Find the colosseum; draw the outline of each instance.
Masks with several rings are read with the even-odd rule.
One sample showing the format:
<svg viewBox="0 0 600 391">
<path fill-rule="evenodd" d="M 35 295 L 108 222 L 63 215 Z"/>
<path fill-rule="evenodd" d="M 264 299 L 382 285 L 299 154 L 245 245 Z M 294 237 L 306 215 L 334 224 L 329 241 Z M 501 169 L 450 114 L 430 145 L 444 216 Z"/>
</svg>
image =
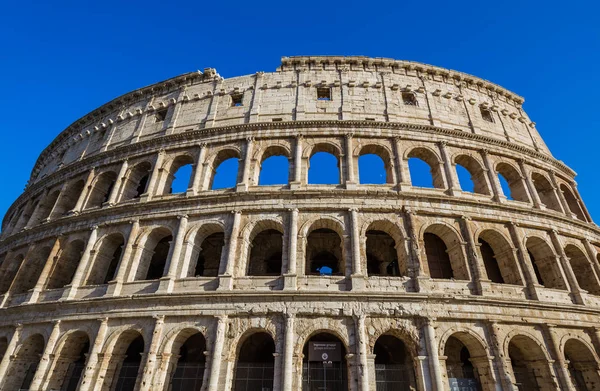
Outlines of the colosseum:
<svg viewBox="0 0 600 391">
<path fill-rule="evenodd" d="M 224 79 L 212 68 L 183 75 L 119 96 L 70 125 L 40 154 L 24 192 L 12 205 L 3 221 L 0 242 L 0 390 L 205 391 L 395 391 L 600 390 L 600 234 L 578 193 L 573 171 L 552 155 L 522 107 L 523 98 L 499 86 L 467 74 L 414 62 L 362 57 L 284 57 L 276 71 Z M 416 183 L 412 165 L 427 165 L 427 184 Z M 263 181 L 276 168 L 285 176 L 275 184 Z M 325 184 L 314 177 L 328 169 L 336 177 Z M 469 187 L 460 180 L 459 169 L 468 171 Z M 365 179 L 378 169 L 380 182 Z M 361 170 L 366 157 L 378 163 Z M 181 191 L 173 186 L 175 180 L 186 184 Z"/>
</svg>

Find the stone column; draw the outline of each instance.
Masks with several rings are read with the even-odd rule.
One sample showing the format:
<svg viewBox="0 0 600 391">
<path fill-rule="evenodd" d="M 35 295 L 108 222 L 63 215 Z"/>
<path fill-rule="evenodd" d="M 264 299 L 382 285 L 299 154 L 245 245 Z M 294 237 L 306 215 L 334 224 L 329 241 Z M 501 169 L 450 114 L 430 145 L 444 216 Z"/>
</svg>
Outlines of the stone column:
<svg viewBox="0 0 600 391">
<path fill-rule="evenodd" d="M 560 265 L 566 278 L 568 286 L 576 304 L 586 304 L 584 299 L 576 277 L 570 264 L 569 259 L 566 255 L 561 241 L 556 230 L 552 229 L 550 232 L 550 236 L 556 252 L 560 261 L 559 265 Z"/>
<path fill-rule="evenodd" d="M 526 185 L 526 189 L 528 190 L 529 194 L 534 206 L 539 209 L 544 209 L 543 205 L 540 199 L 536 189 L 533 183 L 530 178 L 528 171 L 526 169 L 524 161 L 520 158 L 518 161 L 521 172 L 522 178 Z"/>
<path fill-rule="evenodd" d="M 511 221 L 507 226 L 509 230 L 513 244 L 517 250 L 517 258 L 523 271 L 529 299 L 540 300 L 536 289 L 540 285 L 537 280 L 528 252 L 523 243 L 518 231 L 518 225 Z"/>
<path fill-rule="evenodd" d="M 73 213 L 78 214 L 83 209 L 85 201 L 87 200 L 92 189 L 92 185 L 91 184 L 95 177 L 95 172 L 96 168 L 94 166 L 90 171 L 87 177 L 83 188 L 80 194 L 76 204 L 72 211 Z"/>
<path fill-rule="evenodd" d="M 346 149 L 345 153 L 346 157 L 347 173 L 345 185 L 346 189 L 352 189 L 356 188 L 357 180 L 356 182 L 353 151 L 353 134 L 350 133 L 345 135 L 346 145 L 345 144 Z"/>
<path fill-rule="evenodd" d="M 250 137 L 246 139 L 246 145 L 243 164 L 242 175 L 241 182 L 237 184 L 236 191 L 247 191 L 249 187 L 250 181 L 250 170 L 252 159 L 252 155 L 254 142 L 253 138 Z"/>
<path fill-rule="evenodd" d="M 579 207 L 580 207 L 588 222 L 592 223 L 593 221 L 591 216 L 587 208 L 587 207 L 583 201 L 579 192 L 577 188 L 577 184 L 573 181 L 571 184 L 571 189 L 573 192 L 574 197 L 577 199 Z"/>
<path fill-rule="evenodd" d="M 144 194 L 139 197 L 142 202 L 151 200 L 155 194 L 156 190 L 155 188 L 157 183 L 159 182 L 159 178 L 164 170 L 162 166 L 166 152 L 162 148 L 158 153 L 149 181 L 147 188 Z"/>
<path fill-rule="evenodd" d="M 395 156 L 396 182 L 397 190 L 402 191 L 411 185 L 409 179 L 405 173 L 407 169 L 406 163 L 402 157 L 401 152 L 402 154 L 402 142 L 400 137 L 395 137 L 393 140 L 394 158 Z"/>
<path fill-rule="evenodd" d="M 470 225 L 471 218 L 463 215 L 459 221 L 466 242 L 467 252 L 467 258 L 470 264 L 470 270 L 477 290 L 477 294 L 483 295 L 486 289 L 485 288 L 490 282 L 484 267 L 477 252 L 477 244 L 475 243 Z"/>
<path fill-rule="evenodd" d="M 542 328 L 546 338 L 550 355 L 554 360 L 553 366 L 560 385 L 560 390 L 575 390 L 571 382 L 570 375 L 568 371 L 564 356 L 560 353 L 558 336 L 556 335 L 555 330 L 556 325 L 550 324 L 543 324 Z"/>
<path fill-rule="evenodd" d="M 424 333 L 429 359 L 429 366 L 431 374 L 434 391 L 444 391 L 443 379 L 442 376 L 436 338 L 433 323 L 436 319 L 423 318 L 424 328 Z"/>
<path fill-rule="evenodd" d="M 413 291 L 420 292 L 419 279 L 429 279 L 429 277 L 423 275 L 423 271 L 422 262 L 419 245 L 419 240 L 415 231 L 414 212 L 411 208 L 403 207 L 403 219 L 407 235 L 408 259 L 408 268 L 407 272 L 412 281 Z"/>
<path fill-rule="evenodd" d="M 44 201 L 47 197 L 49 192 L 49 188 L 45 188 L 40 196 L 37 204 L 31 214 L 23 229 L 29 229 L 39 214 L 40 209 L 42 208 L 45 201 Z"/>
<path fill-rule="evenodd" d="M 107 290 L 107 295 L 118 296 L 121 292 L 122 286 L 125 281 L 128 269 L 128 265 L 131 264 L 134 247 L 135 243 L 140 227 L 139 219 L 132 222 L 132 224 L 122 256 L 117 269 L 117 273 L 115 279 L 109 283 L 109 286 Z"/>
<path fill-rule="evenodd" d="M 586 251 L 588 255 L 589 261 L 596 275 L 596 280 L 600 282 L 600 264 L 598 261 L 597 256 L 597 252 L 594 247 L 587 238 L 585 238 L 581 241 L 583 241 Z"/>
<path fill-rule="evenodd" d="M 460 187 L 456 173 L 457 172 L 453 169 L 454 165 L 450 161 L 447 151 L 447 142 L 441 141 L 437 143 L 439 148 L 441 157 L 443 162 L 443 170 L 446 178 L 447 192 L 450 195 L 456 195 L 456 191 L 460 189 Z"/>
<path fill-rule="evenodd" d="M 54 325 L 51 333 L 45 346 L 44 351 L 30 386 L 29 389 L 31 391 L 35 391 L 42 390 L 42 384 L 47 374 L 47 371 L 50 365 L 50 362 L 55 355 L 53 353 L 55 349 L 56 343 L 60 334 L 60 328 L 61 320 L 56 320 L 58 321 L 54 321 Z"/>
<path fill-rule="evenodd" d="M 61 250 L 61 235 L 55 241 L 54 245 L 50 253 L 42 271 L 32 292 L 30 298 L 29 303 L 36 303 L 40 293 L 46 285 L 49 276 L 54 265 L 58 258 L 59 254 Z"/>
<path fill-rule="evenodd" d="M 227 315 L 223 315 L 218 317 L 217 327 L 215 333 L 214 346 L 212 356 L 209 380 L 207 391 L 218 391 L 219 383 L 220 371 L 222 359 L 226 328 L 228 321 Z"/>
<path fill-rule="evenodd" d="M 360 290 L 365 288 L 365 276 L 363 272 L 362 267 L 360 245 L 361 244 L 360 239 L 358 216 L 358 210 L 354 208 L 349 209 L 351 224 L 351 237 L 352 259 L 352 272 L 351 276 L 352 280 L 352 290 Z"/>
<path fill-rule="evenodd" d="M 69 287 L 63 296 L 64 299 L 72 299 L 76 296 L 77 290 L 82 284 L 90 262 L 92 249 L 96 243 L 98 231 L 98 226 L 94 226 L 92 229 L 85 248 L 80 260 L 73 278 L 71 282 L 68 286 Z"/>
<path fill-rule="evenodd" d="M 491 188 L 493 196 L 493 200 L 501 203 L 506 202 L 507 198 L 503 193 L 502 188 L 497 175 L 490 160 L 489 154 L 488 150 L 485 149 L 480 151 L 487 173 Z"/>
<path fill-rule="evenodd" d="M 239 234 L 239 230 L 241 218 L 241 211 L 234 211 L 231 231 L 229 237 L 228 249 L 227 252 L 226 265 L 224 265 L 224 273 L 219 278 L 219 290 L 231 290 L 233 287 L 233 276 L 236 257 L 237 243 Z M 219 270 L 222 270 L 221 265 Z"/>
<path fill-rule="evenodd" d="M 167 259 L 167 266 L 166 264 L 167 275 L 161 279 L 161 290 L 165 289 L 168 292 L 172 292 L 174 285 L 174 280 L 178 275 L 177 271 L 181 262 L 182 249 L 185 236 L 187 232 L 188 219 L 188 215 L 178 215 L 179 223 L 173 244 L 173 248 L 169 259 Z"/>
<path fill-rule="evenodd" d="M 259 71 L 255 74 L 254 87 L 252 90 L 253 94 L 251 105 L 249 112 L 249 121 L 250 123 L 259 121 L 260 109 L 260 104 L 262 96 L 262 85 L 261 85 L 263 78 L 264 72 Z"/>
<path fill-rule="evenodd" d="M 513 385 L 511 378 L 512 371 L 507 364 L 509 359 L 504 356 L 501 340 L 498 334 L 498 326 L 495 321 L 485 323 L 487 333 L 488 343 L 491 352 L 494 356 L 494 369 L 496 373 L 496 379 L 500 380 L 501 389 L 508 391 L 516 391 Z"/>
<path fill-rule="evenodd" d="M 293 368 L 294 362 L 293 358 L 294 350 L 294 344 L 295 334 L 294 327 L 295 315 L 292 313 L 286 313 L 285 316 L 286 324 L 285 329 L 284 362 L 282 391 L 293 391 Z"/>
<path fill-rule="evenodd" d="M 576 218 L 576 217 L 575 213 L 571 211 L 562 191 L 560 190 L 558 182 L 556 175 L 554 171 L 549 171 L 550 178 L 555 192 L 559 200 L 559 201 L 564 213 L 568 216 Z"/>
<path fill-rule="evenodd" d="M 287 274 L 284 274 L 284 289 L 297 290 L 297 277 L 298 273 L 297 268 L 297 251 L 298 229 L 299 210 L 295 208 L 290 210 L 290 221 L 288 237 L 289 242 L 288 247 L 288 267 Z"/>
<path fill-rule="evenodd" d="M 44 221 L 48 222 L 49 221 L 53 219 L 55 214 L 57 205 L 59 205 L 63 197 L 65 197 L 65 191 L 67 188 L 68 183 L 64 183 L 60 188 L 59 190 L 59 194 L 54 203 L 50 209 L 50 211 Z"/>
<path fill-rule="evenodd" d="M 299 188 L 303 184 L 302 175 L 302 165 L 303 143 L 303 137 L 300 133 L 296 138 L 296 141 L 294 157 L 294 178 L 292 182 L 290 182 L 290 189 L 294 190 Z"/>
<path fill-rule="evenodd" d="M 108 198 L 107 205 L 113 205 L 117 202 L 121 192 L 123 183 L 127 180 L 126 176 L 128 168 L 128 160 L 124 160 L 122 164 L 116 180 Z"/>
<path fill-rule="evenodd" d="M 99 360 L 99 355 L 103 347 L 108 327 L 108 318 L 99 319 L 100 323 L 93 345 L 91 345 L 87 360 L 86 366 L 82 375 L 79 388 L 79 391 L 87 391 L 94 388 L 95 384 L 94 380 Z"/>
<path fill-rule="evenodd" d="M 153 385 L 153 378 L 156 365 L 157 351 L 162 340 L 164 325 L 164 315 L 153 316 L 156 320 L 152 337 L 144 365 L 142 377 L 139 389 L 139 391 L 148 391 L 152 389 Z"/>
<path fill-rule="evenodd" d="M 9 342 L 5 353 L 0 363 L 0 386 L 4 383 L 5 379 L 5 375 L 11 362 L 14 357 L 15 351 L 20 341 L 20 337 L 21 333 L 23 327 L 22 324 L 16 324 L 15 329 L 11 338 Z"/>
<path fill-rule="evenodd" d="M 359 349 L 360 375 L 360 391 L 369 391 L 369 376 L 368 363 L 367 342 L 365 333 L 366 329 L 365 324 L 366 316 L 363 314 L 359 314 L 361 315 L 355 316 L 355 320 L 356 334 L 358 338 Z"/>
<path fill-rule="evenodd" d="M 196 195 L 201 190 L 202 178 L 203 169 L 206 152 L 206 143 L 200 143 L 198 146 L 198 153 L 196 159 L 192 181 L 191 187 L 187 191 L 187 195 L 190 196 Z"/>
</svg>

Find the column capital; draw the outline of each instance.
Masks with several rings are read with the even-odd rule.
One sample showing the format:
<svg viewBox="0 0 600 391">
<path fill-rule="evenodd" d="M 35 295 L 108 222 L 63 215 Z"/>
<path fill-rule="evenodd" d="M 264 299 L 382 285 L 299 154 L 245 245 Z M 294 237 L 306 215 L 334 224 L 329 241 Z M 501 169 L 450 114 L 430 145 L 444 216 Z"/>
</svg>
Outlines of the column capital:
<svg viewBox="0 0 600 391">
<path fill-rule="evenodd" d="M 183 215 L 178 215 L 177 218 L 179 220 L 186 219 L 186 220 L 190 217 L 186 214 L 181 214 Z"/>
<path fill-rule="evenodd" d="M 346 139 L 352 139 L 354 136 L 354 134 L 352 133 L 346 133 L 345 136 Z"/>
<path fill-rule="evenodd" d="M 289 212 L 298 213 L 299 211 L 299 209 L 297 208 L 289 208 L 287 209 Z"/>
<path fill-rule="evenodd" d="M 462 219 L 460 220 L 467 221 L 471 221 L 472 219 L 471 217 L 466 215 L 462 215 L 460 218 Z"/>
</svg>

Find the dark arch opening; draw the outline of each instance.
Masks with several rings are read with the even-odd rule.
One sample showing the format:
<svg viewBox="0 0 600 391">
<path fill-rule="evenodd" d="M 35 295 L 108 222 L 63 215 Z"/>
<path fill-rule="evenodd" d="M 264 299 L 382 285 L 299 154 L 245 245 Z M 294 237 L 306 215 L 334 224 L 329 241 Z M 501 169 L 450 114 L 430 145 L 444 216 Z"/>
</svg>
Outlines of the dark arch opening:
<svg viewBox="0 0 600 391">
<path fill-rule="evenodd" d="M 259 332 L 251 335 L 245 339 L 239 351 L 235 374 L 234 387 L 234 391 L 261 390 L 272 390 L 274 381 L 274 362 L 275 344 L 272 338 L 268 333 L 263 332 Z"/>
<path fill-rule="evenodd" d="M 561 212 L 561 207 L 556 195 L 553 185 L 542 175 L 538 173 L 532 173 L 531 176 L 534 186 L 539 196 L 541 202 L 548 208 L 557 211 Z"/>
<path fill-rule="evenodd" d="M 268 229 L 256 235 L 252 242 L 248 266 L 248 276 L 266 276 L 280 275 L 282 271 L 283 234 L 277 230 L 273 229 Z"/>
<path fill-rule="evenodd" d="M 342 266 L 342 252 L 341 247 L 342 243 L 338 234 L 333 230 L 325 228 L 322 228 L 311 231 L 307 239 L 306 260 L 306 274 L 335 275 L 339 275 L 343 274 L 344 270 Z"/>
<path fill-rule="evenodd" d="M 83 332 L 77 331 L 69 335 L 63 345 L 60 351 L 55 358 L 56 363 L 51 373 L 48 383 L 48 389 L 52 390 L 71 391 L 76 391 L 85 368 L 86 358 L 89 351 L 90 343 L 88 336 Z"/>
<path fill-rule="evenodd" d="M 63 192 L 58 200 L 58 202 L 54 208 L 51 218 L 58 218 L 67 214 L 74 209 L 81 194 L 83 190 L 85 184 L 84 180 L 79 180 L 67 186 Z"/>
<path fill-rule="evenodd" d="M 537 278 L 539 283 L 547 288 L 567 290 L 566 284 L 562 276 L 555 253 L 546 242 L 539 238 L 533 237 L 527 240 L 526 247 Z"/>
<path fill-rule="evenodd" d="M 181 346 L 179 350 L 179 358 L 171 382 L 171 391 L 200 391 L 202 387 L 203 383 L 205 368 L 205 362 L 206 342 L 204 337 L 199 331 L 188 338 Z"/>
<path fill-rule="evenodd" d="M 85 285 L 94 285 L 105 284 L 114 279 L 118 265 L 120 261 L 125 241 L 123 235 L 119 233 L 115 233 L 108 236 L 103 239 L 98 250 L 95 255 L 92 268 L 87 278 Z"/>
<path fill-rule="evenodd" d="M 135 339 L 132 340 L 127 348 L 116 379 L 116 384 L 115 391 L 134 391 L 135 387 L 138 382 L 138 373 L 139 373 L 142 356 L 144 352 L 144 338 L 139 334 Z"/>
<path fill-rule="evenodd" d="M 89 196 L 86 204 L 85 209 L 97 208 L 101 207 L 104 203 L 108 201 L 111 193 L 114 187 L 117 177 L 116 173 L 112 171 L 101 173 L 96 180 L 90 195 Z"/>
<path fill-rule="evenodd" d="M 447 247 L 444 241 L 438 236 L 432 233 L 424 233 L 424 242 L 427 261 L 429 268 L 429 273 L 431 278 L 452 279 L 454 275 Z"/>
<path fill-rule="evenodd" d="M 519 335 L 512 338 L 509 344 L 509 355 L 518 391 L 538 391 L 556 389 L 556 385 L 553 383 L 551 374 L 548 367 L 548 363 L 539 345 L 528 337 Z"/>
<path fill-rule="evenodd" d="M 24 259 L 25 264 L 19 270 L 14 283 L 11 287 L 11 292 L 14 294 L 20 294 L 25 293 L 34 288 L 40 276 L 44 266 L 47 261 L 51 251 L 51 246 L 44 246 L 40 248 L 36 247 L 35 251 L 29 254 L 28 259 Z"/>
<path fill-rule="evenodd" d="M 467 347 L 459 339 L 452 336 L 447 340 L 444 351 L 447 358 L 446 361 L 446 372 L 451 386 L 460 386 L 460 390 L 481 390 L 480 375 L 471 361 L 471 353 Z"/>
<path fill-rule="evenodd" d="M 44 338 L 40 334 L 36 334 L 26 339 L 19 347 L 14 358 L 10 360 L 10 364 L 5 376 L 5 381 L 3 386 L 3 390 L 28 390 L 32 382 L 45 346 Z"/>
<path fill-rule="evenodd" d="M 399 266 L 395 240 L 390 235 L 385 232 L 376 230 L 368 230 L 366 233 L 366 245 L 367 267 L 367 272 L 369 276 L 401 276 Z"/>
<path fill-rule="evenodd" d="M 216 232 L 208 236 L 201 242 L 199 251 L 196 259 L 196 263 L 193 270 L 193 276 L 200 277 L 214 277 L 218 276 L 220 263 L 222 255 L 223 247 L 225 243 L 223 232 Z"/>
<path fill-rule="evenodd" d="M 377 340 L 374 347 L 375 361 L 376 387 L 377 391 L 405 391 L 416 390 L 416 380 L 414 368 L 411 355 L 403 341 L 391 335 L 382 335 Z"/>
<path fill-rule="evenodd" d="M 564 250 L 570 264 L 579 286 L 590 293 L 596 295 L 600 295 L 600 287 L 596 278 L 596 275 L 589 260 L 584 252 L 572 244 L 566 246 Z"/>
<path fill-rule="evenodd" d="M 501 163 L 497 165 L 496 169 L 501 185 L 504 179 L 505 185 L 502 186 L 504 195 L 509 199 L 524 202 L 530 202 L 523 179 L 518 171 L 510 165 L 506 163 Z"/>
<path fill-rule="evenodd" d="M 567 203 L 569 209 L 571 213 L 575 214 L 577 218 L 583 221 L 587 221 L 587 220 L 578 201 L 573 194 L 569 188 L 566 185 L 562 184 L 560 186 L 560 190 L 563 194 Z"/>
<path fill-rule="evenodd" d="M 496 257 L 494 250 L 488 242 L 480 238 L 479 240 L 480 250 L 483 259 L 484 265 L 488 279 L 495 283 L 500 283 L 502 284 L 506 282 L 503 277 L 498 263 Z"/>
<path fill-rule="evenodd" d="M 159 240 L 155 247 L 154 246 L 154 251 L 148 267 L 148 270 L 146 275 L 145 280 L 152 280 L 157 279 L 163 276 L 165 269 L 170 250 L 171 244 L 173 237 L 169 235 Z"/>
<path fill-rule="evenodd" d="M 303 348 L 302 391 L 324 390 L 343 391 L 348 390 L 348 380 L 346 356 L 346 348 L 340 339 L 333 335 L 328 333 L 320 333 L 311 337 L 305 344 Z M 327 360 L 324 362 L 322 351 L 327 352 Z"/>
<path fill-rule="evenodd" d="M 489 195 L 490 191 L 487 184 L 486 177 L 486 173 L 478 161 L 470 155 L 459 155 L 455 160 L 458 177 L 460 186 L 463 191 L 473 192 L 475 193 Z"/>
<path fill-rule="evenodd" d="M 568 362 L 568 370 L 573 384 L 577 391 L 591 391 L 596 389 L 600 383 L 600 377 L 597 368 L 598 365 L 593 354 L 585 344 L 578 340 L 574 339 L 571 339 L 566 342 L 564 349 L 565 358 Z"/>
<path fill-rule="evenodd" d="M 143 162 L 138 164 L 131 169 L 123 187 L 122 201 L 124 201 L 138 198 L 147 191 L 147 187 L 152 166 L 149 162 Z"/>
<path fill-rule="evenodd" d="M 68 243 L 55 262 L 47 283 L 46 289 L 55 289 L 62 288 L 71 282 L 83 253 L 85 245 L 83 240 L 74 240 Z"/>
<path fill-rule="evenodd" d="M 173 173 L 172 178 L 170 185 L 168 184 L 170 194 L 183 193 L 187 191 L 191 186 L 193 167 L 193 163 L 189 163 L 181 166 Z"/>
</svg>

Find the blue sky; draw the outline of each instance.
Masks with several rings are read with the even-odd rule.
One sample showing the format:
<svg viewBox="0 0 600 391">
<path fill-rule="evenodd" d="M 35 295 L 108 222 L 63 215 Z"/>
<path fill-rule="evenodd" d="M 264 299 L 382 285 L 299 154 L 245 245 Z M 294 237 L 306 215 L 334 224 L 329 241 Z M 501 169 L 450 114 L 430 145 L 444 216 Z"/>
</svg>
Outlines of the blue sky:
<svg viewBox="0 0 600 391">
<path fill-rule="evenodd" d="M 373 1 L 284 2 L 280 1 L 245 2 L 231 1 L 169 3 L 148 0 L 140 1 L 66 2 L 7 1 L 0 16 L 0 67 L 2 82 L 0 97 L 0 163 L 4 166 L 0 210 L 2 216 L 23 189 L 37 156 L 58 133 L 81 116 L 117 96 L 137 88 L 186 72 L 213 66 L 224 77 L 276 70 L 281 56 L 326 54 L 335 55 L 361 55 L 418 61 L 470 73 L 497 83 L 527 98 L 524 106 L 556 158 L 563 160 L 578 173 L 579 189 L 594 219 L 600 221 L 600 200 L 596 195 L 599 186 L 596 173 L 600 126 L 597 104 L 600 79 L 597 64 L 600 60 L 600 5 L 596 2 L 509 1 L 499 2 L 467 1 L 460 2 L 438 1 L 421 2 Z"/>
</svg>

